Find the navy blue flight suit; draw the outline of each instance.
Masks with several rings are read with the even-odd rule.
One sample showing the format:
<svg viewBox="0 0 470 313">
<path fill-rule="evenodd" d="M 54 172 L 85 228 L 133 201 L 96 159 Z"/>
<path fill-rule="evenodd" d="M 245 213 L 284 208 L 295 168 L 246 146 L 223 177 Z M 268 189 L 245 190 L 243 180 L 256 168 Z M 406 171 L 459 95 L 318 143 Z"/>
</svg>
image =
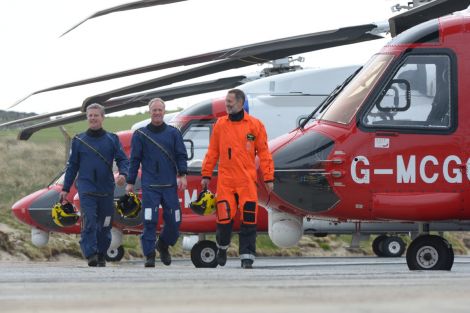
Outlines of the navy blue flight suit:
<svg viewBox="0 0 470 313">
<path fill-rule="evenodd" d="M 114 214 L 114 190 L 115 186 L 114 175 L 110 166 L 115 160 L 119 170 L 119 174 L 127 176 L 129 161 L 122 148 L 117 135 L 107 132 L 103 129 L 97 130 L 88 129 L 87 131 L 78 135 L 73 139 L 69 158 L 66 169 L 63 191 L 69 192 L 72 184 L 78 172 L 76 183 L 80 199 L 82 223 L 80 246 L 84 256 L 88 258 L 95 254 L 106 254 L 111 242 L 112 218 Z M 106 160 L 108 164 L 94 151 L 87 144 L 99 152 Z"/>
<path fill-rule="evenodd" d="M 166 246 L 174 245 L 179 237 L 179 228 L 182 216 L 177 191 L 177 176 L 187 174 L 187 155 L 180 130 L 164 123 L 158 127 L 150 124 L 134 132 L 132 139 L 129 173 L 127 180 L 127 184 L 135 184 L 139 167 L 142 164 L 141 172 L 143 221 L 144 227 L 141 239 L 143 254 L 147 256 L 155 251 L 156 237 L 156 229 L 158 222 L 158 209 L 161 204 L 163 211 L 164 226 L 158 239 Z M 164 148 L 171 157 L 173 161 L 156 145 L 138 131 L 144 133 Z M 176 169 L 173 160 L 177 164 Z"/>
</svg>

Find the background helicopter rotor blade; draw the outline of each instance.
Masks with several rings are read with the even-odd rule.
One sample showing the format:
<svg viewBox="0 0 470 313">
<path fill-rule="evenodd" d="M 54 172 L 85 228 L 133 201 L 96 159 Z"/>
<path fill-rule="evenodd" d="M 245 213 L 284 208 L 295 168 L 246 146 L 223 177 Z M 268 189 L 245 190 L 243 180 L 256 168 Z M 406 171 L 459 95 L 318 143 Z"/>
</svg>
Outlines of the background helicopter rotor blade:
<svg viewBox="0 0 470 313">
<path fill-rule="evenodd" d="M 150 100 L 156 97 L 159 97 L 166 101 L 172 100 L 183 97 L 236 87 L 246 82 L 247 78 L 246 76 L 235 76 L 215 80 L 191 84 L 181 86 L 150 91 L 145 93 L 128 96 L 116 99 L 112 99 L 105 102 L 104 105 L 107 113 L 111 113 L 118 112 L 123 110 L 147 105 Z M 67 124 L 86 119 L 86 112 L 81 112 L 76 114 L 59 119 L 36 124 L 21 130 L 17 137 L 20 140 L 27 140 L 36 132 L 48 128 Z"/>
<path fill-rule="evenodd" d="M 404 31 L 414 26 L 429 20 L 450 14 L 450 13 L 466 9 L 470 4 L 470 0 L 436 0 L 414 8 L 401 14 L 395 16 L 389 19 L 390 30 L 392 37 L 394 37 Z"/>
<path fill-rule="evenodd" d="M 96 95 L 88 98 L 84 101 L 82 111 L 90 104 L 96 102 L 101 103 L 111 98 L 163 86 L 185 80 L 195 78 L 228 70 L 265 62 L 301 53 L 313 51 L 343 45 L 382 38 L 383 37 L 370 33 L 378 26 L 374 24 L 356 26 L 292 37 L 245 46 L 226 50 L 224 60 L 207 64 L 201 66 L 178 72 L 132 85 Z M 211 58 L 222 58 L 219 56 L 211 55 Z"/>
<path fill-rule="evenodd" d="M 365 41 L 379 39 L 384 37 L 372 33 L 378 28 L 376 24 L 366 24 L 348 27 L 274 40 L 207 53 L 164 62 L 128 70 L 113 73 L 55 86 L 36 91 L 12 105 L 9 109 L 17 105 L 31 96 L 36 94 L 93 83 L 154 71 L 171 68 L 221 60 L 233 60 L 232 65 L 226 61 L 223 66 L 219 63 L 215 63 L 211 70 L 202 71 L 197 77 L 217 72 L 217 68 L 230 69 L 261 63 L 291 55 Z"/>
<path fill-rule="evenodd" d="M 137 9 L 142 8 L 159 5 L 163 5 L 170 4 L 175 2 L 188 1 L 186 0 L 142 0 L 120 5 L 106 9 L 96 12 L 87 18 L 83 20 L 65 32 L 59 37 L 61 37 L 73 30 L 88 20 L 105 15 L 112 13 L 129 10 Z"/>
</svg>

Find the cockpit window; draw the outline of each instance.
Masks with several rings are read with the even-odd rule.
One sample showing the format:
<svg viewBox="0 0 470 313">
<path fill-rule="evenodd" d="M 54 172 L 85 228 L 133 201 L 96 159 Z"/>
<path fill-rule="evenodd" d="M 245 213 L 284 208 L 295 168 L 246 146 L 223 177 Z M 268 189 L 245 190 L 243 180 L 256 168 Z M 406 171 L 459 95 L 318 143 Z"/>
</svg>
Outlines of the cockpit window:
<svg viewBox="0 0 470 313">
<path fill-rule="evenodd" d="M 449 55 L 409 55 L 405 59 L 385 86 L 375 99 L 370 107 L 362 117 L 361 124 L 366 127 L 379 128 L 430 129 L 449 129 L 451 125 L 451 98 L 450 73 L 451 63 Z"/>
<path fill-rule="evenodd" d="M 353 118 L 372 88 L 393 59 L 393 55 L 382 54 L 378 54 L 371 59 L 358 74 L 330 105 L 320 119 L 343 124 L 349 124 Z"/>
<path fill-rule="evenodd" d="M 188 127 L 183 135 L 183 139 L 186 141 L 191 141 L 193 148 L 193 157 L 188 163 L 188 167 L 189 171 L 194 172 L 200 172 L 202 166 L 202 162 L 204 158 L 208 148 L 212 129 L 212 123 L 208 121 L 209 122 L 200 122 L 192 124 Z M 188 150 L 188 157 L 191 153 Z"/>
</svg>

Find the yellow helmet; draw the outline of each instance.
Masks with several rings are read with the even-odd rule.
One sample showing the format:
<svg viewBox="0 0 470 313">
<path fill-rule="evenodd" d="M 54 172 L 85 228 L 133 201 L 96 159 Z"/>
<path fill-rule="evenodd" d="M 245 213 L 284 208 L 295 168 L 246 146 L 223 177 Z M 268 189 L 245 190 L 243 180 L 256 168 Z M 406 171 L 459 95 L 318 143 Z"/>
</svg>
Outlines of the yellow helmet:
<svg viewBox="0 0 470 313">
<path fill-rule="evenodd" d="M 58 201 L 53 207 L 51 212 L 52 218 L 56 225 L 63 227 L 67 227 L 75 225 L 78 222 L 80 215 L 77 211 L 76 213 L 74 206 L 70 203 L 62 204 Z"/>
<path fill-rule="evenodd" d="M 199 215 L 210 215 L 214 213 L 216 209 L 216 198 L 214 194 L 210 191 L 206 189 L 201 192 L 198 197 L 197 200 L 190 203 L 190 207 L 194 213 L 195 213 Z"/>
<path fill-rule="evenodd" d="M 141 209 L 141 203 L 137 195 L 131 192 L 128 194 L 126 194 L 120 197 L 118 201 L 116 203 L 116 207 L 120 215 L 125 218 L 133 218 L 137 217 Z"/>
</svg>

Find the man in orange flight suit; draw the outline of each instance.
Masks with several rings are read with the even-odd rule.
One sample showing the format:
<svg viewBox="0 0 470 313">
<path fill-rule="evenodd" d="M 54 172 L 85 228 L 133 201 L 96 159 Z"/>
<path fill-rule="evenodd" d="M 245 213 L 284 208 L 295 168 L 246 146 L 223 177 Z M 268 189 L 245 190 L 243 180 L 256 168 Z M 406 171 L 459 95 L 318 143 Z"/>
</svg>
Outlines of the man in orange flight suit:
<svg viewBox="0 0 470 313">
<path fill-rule="evenodd" d="M 239 207 L 241 221 L 239 237 L 239 251 L 242 268 L 251 268 L 255 258 L 256 246 L 256 228 L 258 207 L 257 202 L 256 170 L 255 157 L 259 157 L 264 180 L 269 194 L 273 189 L 274 167 L 272 157 L 267 146 L 267 136 L 265 128 L 261 121 L 249 115 L 243 108 L 245 100 L 245 94 L 240 89 L 231 89 L 227 94 L 225 102 L 228 115 L 218 119 L 214 127 L 208 150 L 202 165 L 202 179 L 201 184 L 203 188 L 207 188 L 214 168 L 218 160 L 217 203 L 217 222 L 216 239 L 218 248 L 216 260 L 219 265 L 224 266 L 227 258 L 226 251 L 230 244 L 233 221 Z"/>
</svg>

